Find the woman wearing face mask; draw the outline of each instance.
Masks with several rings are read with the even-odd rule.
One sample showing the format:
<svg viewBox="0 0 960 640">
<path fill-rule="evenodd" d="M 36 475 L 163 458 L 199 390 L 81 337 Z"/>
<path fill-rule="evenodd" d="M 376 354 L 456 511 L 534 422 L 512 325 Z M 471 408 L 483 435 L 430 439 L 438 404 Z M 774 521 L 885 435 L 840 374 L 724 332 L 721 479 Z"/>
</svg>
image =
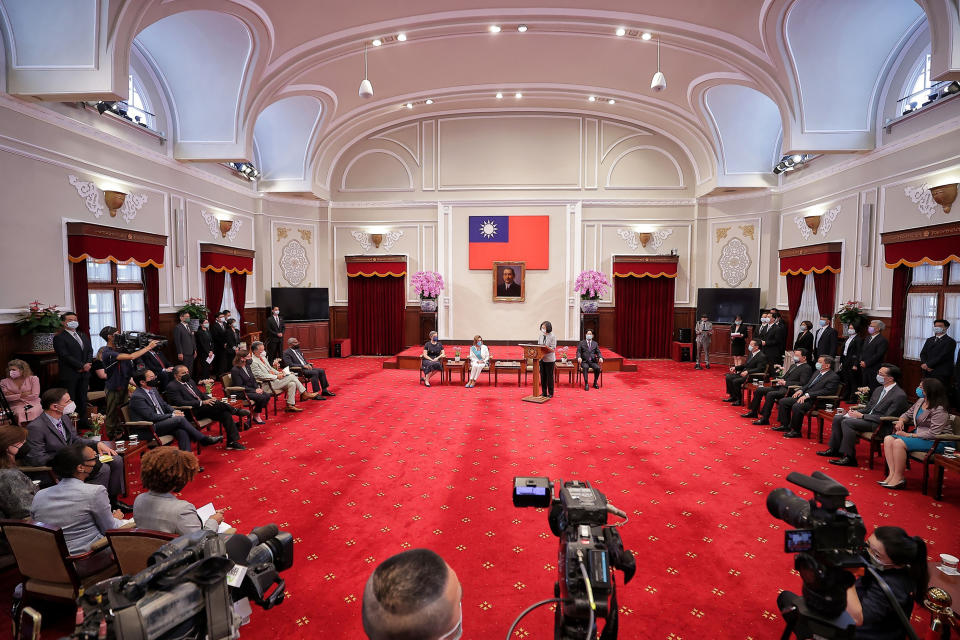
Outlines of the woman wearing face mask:
<svg viewBox="0 0 960 640">
<path fill-rule="evenodd" d="M 203 380 L 209 378 L 212 372 L 212 358 L 214 354 L 214 348 L 213 339 L 209 330 L 210 326 L 209 320 L 204 319 L 194 335 L 196 343 L 196 351 L 195 374 L 198 380 Z"/>
<path fill-rule="evenodd" d="M 23 473 L 19 469 L 16 462 L 16 456 L 26 441 L 28 432 L 25 428 L 13 425 L 0 426 L 0 518 L 19 519 L 26 519 L 30 517 L 30 509 L 36 489 L 31 480 Z"/>
<path fill-rule="evenodd" d="M 548 398 L 552 398 L 554 393 L 554 373 L 556 357 L 555 352 L 557 343 L 557 339 L 552 333 L 552 324 L 548 321 L 543 321 L 540 326 L 540 335 L 538 338 L 538 344 L 547 346 L 548 352 L 540 359 L 540 371 L 541 395 Z"/>
<path fill-rule="evenodd" d="M 909 620 L 915 602 L 922 605 L 929 581 L 926 545 L 920 536 L 909 536 L 901 527 L 879 526 L 868 539 L 868 558 L 892 592 L 898 604 Z M 847 591 L 847 611 L 857 625 L 855 635 L 856 639 L 879 640 L 904 638 L 904 634 L 899 617 L 891 606 L 878 581 L 871 573 L 867 572 Z"/>
<path fill-rule="evenodd" d="M 478 377 L 489 363 L 490 356 L 488 347 L 483 344 L 481 335 L 476 335 L 473 340 L 473 344 L 470 350 L 470 359 L 471 369 L 468 381 L 465 386 L 467 388 L 473 388 L 476 384 Z"/>
<path fill-rule="evenodd" d="M 443 345 L 438 341 L 438 335 L 436 331 L 429 332 L 429 341 L 425 343 L 421 361 L 421 367 L 420 382 L 430 388 L 430 379 L 439 372 L 442 373 L 443 363 L 445 356 Z"/>
<path fill-rule="evenodd" d="M 845 386 L 846 402 L 853 403 L 856 398 L 857 388 L 861 386 L 861 371 L 859 366 L 863 341 L 862 337 L 853 325 L 846 325 L 844 341 L 841 347 L 840 364 L 840 374 Z"/>
<path fill-rule="evenodd" d="M 229 318 L 227 321 L 227 329 L 225 334 L 226 348 L 226 355 L 225 357 L 232 361 L 237 352 L 240 340 L 240 333 L 237 327 L 235 318 Z"/>
<path fill-rule="evenodd" d="M 904 474 L 908 452 L 917 451 L 929 451 L 933 445 L 932 441 L 937 435 L 951 433 L 951 417 L 948 412 L 949 404 L 944 386 L 937 379 L 927 378 L 922 380 L 916 391 L 918 399 L 914 405 L 902 415 L 894 425 L 894 433 L 885 437 L 883 447 L 889 473 L 879 484 L 892 489 L 904 489 L 906 485 Z M 946 443 L 940 443 L 937 451 L 942 452 Z M 912 425 L 916 428 L 908 433 L 907 428 Z"/>
<path fill-rule="evenodd" d="M 731 352 L 734 366 L 739 366 L 743 364 L 746 348 L 747 325 L 743 323 L 741 315 L 737 315 L 730 328 L 731 340 Z"/>
<path fill-rule="evenodd" d="M 264 393 L 251 370 L 252 355 L 242 349 L 233 360 L 233 366 L 231 370 L 231 386 L 244 388 L 242 394 L 246 396 L 249 401 L 253 402 L 252 412 L 254 424 L 265 424 L 264 420 L 260 418 L 260 412 L 265 413 L 272 393 Z"/>
<path fill-rule="evenodd" d="M 7 402 L 17 418 L 18 424 L 25 424 L 42 414 L 39 395 L 40 391 L 40 385 L 38 377 L 32 374 L 30 367 L 24 360 L 14 359 L 7 363 L 7 376 L 0 381 L 0 386 Z"/>
<path fill-rule="evenodd" d="M 803 320 L 800 325 L 801 330 L 794 342 L 794 351 L 803 348 L 813 353 L 813 326 L 812 322 L 808 320 Z"/>
</svg>

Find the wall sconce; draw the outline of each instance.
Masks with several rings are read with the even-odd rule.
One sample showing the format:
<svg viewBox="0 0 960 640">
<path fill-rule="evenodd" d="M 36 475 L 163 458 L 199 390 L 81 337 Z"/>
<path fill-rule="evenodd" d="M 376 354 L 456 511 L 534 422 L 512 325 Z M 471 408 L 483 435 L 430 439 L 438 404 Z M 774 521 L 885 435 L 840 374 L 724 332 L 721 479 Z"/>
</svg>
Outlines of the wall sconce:
<svg viewBox="0 0 960 640">
<path fill-rule="evenodd" d="M 218 220 L 219 225 L 219 229 L 223 238 L 226 238 L 228 233 L 231 231 L 233 224 L 233 219 L 222 218 Z"/>
<path fill-rule="evenodd" d="M 822 220 L 822 213 L 821 215 L 811 216 L 806 216 L 804 219 L 806 226 L 811 230 L 814 235 L 816 235 Z"/>
<path fill-rule="evenodd" d="M 125 193 L 111 190 L 104 190 L 104 200 L 111 217 L 116 217 L 118 210 L 123 206 L 127 194 Z"/>
<path fill-rule="evenodd" d="M 642 247 L 645 248 L 654 235 L 648 232 L 638 232 L 637 236 Z"/>
<path fill-rule="evenodd" d="M 934 201 L 942 207 L 945 214 L 951 212 L 951 207 L 958 195 L 958 183 L 951 183 L 928 188 L 934 200 Z"/>
<path fill-rule="evenodd" d="M 380 248 L 379 247 L 383 240 L 384 236 L 382 233 L 374 233 L 369 235 L 375 247 L 376 248 Z"/>
</svg>

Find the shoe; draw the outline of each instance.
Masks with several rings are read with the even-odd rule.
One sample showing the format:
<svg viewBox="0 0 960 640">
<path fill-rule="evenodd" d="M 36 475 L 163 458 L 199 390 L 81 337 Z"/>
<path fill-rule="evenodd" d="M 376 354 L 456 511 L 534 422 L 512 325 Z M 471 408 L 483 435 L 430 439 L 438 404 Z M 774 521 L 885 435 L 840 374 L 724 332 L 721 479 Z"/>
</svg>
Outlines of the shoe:
<svg viewBox="0 0 960 640">
<path fill-rule="evenodd" d="M 324 401 L 327 399 L 323 397 L 319 395 L 313 398 L 312 399 L 316 401 Z"/>
<path fill-rule="evenodd" d="M 238 441 L 226 444 L 226 449 L 235 450 L 246 450 L 246 448 L 243 444 Z"/>
<path fill-rule="evenodd" d="M 202 466 L 201 465 L 198 469 L 198 472 L 203 473 L 205 470 L 206 469 Z"/>
<path fill-rule="evenodd" d="M 746 405 L 741 401 L 738 400 L 731 403 L 731 406 L 741 407 Z"/>
<path fill-rule="evenodd" d="M 283 409 L 287 412 L 301 412 L 304 410 L 294 405 L 286 405 L 285 409 Z"/>
<path fill-rule="evenodd" d="M 262 419 L 258 417 L 254 417 L 253 419 L 253 423 L 259 425 L 263 425 L 267 423 Z"/>
<path fill-rule="evenodd" d="M 779 425 L 781 426 L 772 427 L 772 429 L 770 430 L 781 432 L 785 432 L 790 430 L 790 427 L 785 425 Z"/>
<path fill-rule="evenodd" d="M 584 387 L 584 391 L 588 391 L 589 390 L 589 386 L 585 384 Z"/>
<path fill-rule="evenodd" d="M 757 418 L 759 417 L 757 413 L 753 411 L 750 411 L 742 415 L 739 417 L 746 418 Z"/>
<path fill-rule="evenodd" d="M 783 437 L 788 438 L 801 438 L 802 436 L 801 432 L 795 431 L 788 431 L 783 434 Z"/>
<path fill-rule="evenodd" d="M 125 512 L 132 512 L 134 507 L 118 499 L 114 499 L 111 505 L 113 509 L 118 509 Z"/>
<path fill-rule="evenodd" d="M 311 400 L 319 395 L 317 392 L 305 392 L 301 394 L 301 399 Z"/>
<path fill-rule="evenodd" d="M 327 390 L 323 390 L 321 394 L 321 395 L 329 397 L 335 397 L 336 394 Z"/>
<path fill-rule="evenodd" d="M 887 484 L 881 485 L 889 489 L 896 490 L 901 490 L 906 488 L 906 481 L 902 480 L 901 482 L 895 485 L 891 485 Z"/>
<path fill-rule="evenodd" d="M 212 437 L 208 436 L 201 440 L 200 443 L 203 446 L 211 446 L 220 442 L 223 440 L 223 436 L 218 436 Z"/>
<path fill-rule="evenodd" d="M 246 409 L 241 409 L 236 412 L 235 415 L 242 417 L 246 417 L 251 415 L 250 411 Z"/>
<path fill-rule="evenodd" d="M 770 424 L 768 420 L 762 418 L 752 422 L 753 425 L 764 426 L 766 426 Z"/>
<path fill-rule="evenodd" d="M 816 452 L 816 455 L 826 457 L 837 457 L 835 458 L 846 457 L 842 453 L 836 450 L 830 448 L 825 450 Z"/>
<path fill-rule="evenodd" d="M 698 364 L 693 368 L 696 370 L 701 370 L 701 366 Z"/>
<path fill-rule="evenodd" d="M 705 367 L 705 369 L 710 369 L 710 364 L 706 364 Z"/>
<path fill-rule="evenodd" d="M 841 458 L 837 460 L 829 460 L 830 464 L 839 466 L 858 467 L 858 464 L 855 458 L 850 456 L 845 455 Z"/>
<path fill-rule="evenodd" d="M 728 398 L 725 398 L 721 401 L 731 403 L 736 401 L 736 398 L 730 397 L 726 397 Z"/>
<path fill-rule="evenodd" d="M 591 386 L 595 389 L 599 389 L 598 385 L 596 382 Z"/>
</svg>

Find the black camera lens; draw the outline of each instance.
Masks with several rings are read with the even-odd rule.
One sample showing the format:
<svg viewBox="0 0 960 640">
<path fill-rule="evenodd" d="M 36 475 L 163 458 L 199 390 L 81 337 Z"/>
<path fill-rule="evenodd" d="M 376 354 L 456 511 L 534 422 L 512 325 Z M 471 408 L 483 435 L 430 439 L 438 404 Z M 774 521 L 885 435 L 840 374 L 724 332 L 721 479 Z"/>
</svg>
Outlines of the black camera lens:
<svg viewBox="0 0 960 640">
<path fill-rule="evenodd" d="M 774 490 L 768 495 L 767 502 L 768 512 L 773 516 L 795 527 L 801 528 L 807 525 L 810 512 L 810 503 L 786 488 L 779 488 Z"/>
</svg>

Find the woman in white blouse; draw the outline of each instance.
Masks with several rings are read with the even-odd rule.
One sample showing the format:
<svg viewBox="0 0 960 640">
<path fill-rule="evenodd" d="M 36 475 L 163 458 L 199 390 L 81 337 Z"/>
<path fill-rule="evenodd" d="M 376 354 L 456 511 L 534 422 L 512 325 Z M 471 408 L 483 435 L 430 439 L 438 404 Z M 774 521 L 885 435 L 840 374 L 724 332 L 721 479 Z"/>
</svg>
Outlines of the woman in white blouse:
<svg viewBox="0 0 960 640">
<path fill-rule="evenodd" d="M 470 388 L 474 387 L 479 376 L 487 365 L 489 365 L 490 354 L 487 346 L 483 344 L 481 335 L 475 335 L 472 346 L 470 350 L 470 358 L 471 368 L 469 378 L 465 386 L 466 388 Z"/>
</svg>

